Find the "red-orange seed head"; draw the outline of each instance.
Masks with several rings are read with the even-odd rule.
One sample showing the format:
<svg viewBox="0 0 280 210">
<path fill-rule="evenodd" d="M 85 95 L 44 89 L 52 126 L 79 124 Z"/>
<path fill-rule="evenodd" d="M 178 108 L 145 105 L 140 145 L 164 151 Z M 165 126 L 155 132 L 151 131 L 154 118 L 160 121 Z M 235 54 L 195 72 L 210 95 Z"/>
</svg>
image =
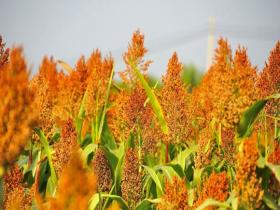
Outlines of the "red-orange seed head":
<svg viewBox="0 0 280 210">
<path fill-rule="evenodd" d="M 188 108 L 189 95 L 184 84 L 181 79 L 182 65 L 181 61 L 179 63 L 178 57 L 175 52 L 170 59 L 168 65 L 167 73 L 163 78 L 163 87 L 160 91 L 159 96 L 159 100 L 161 104 L 170 132 L 163 140 L 164 142 L 169 143 L 175 143 L 182 142 L 186 141 L 189 135 L 191 130 L 190 125 L 190 121 L 189 117 Z"/>
<path fill-rule="evenodd" d="M 157 206 L 158 209 L 163 210 L 169 210 L 173 209 L 180 210 L 185 210 L 190 209 L 188 206 L 188 192 L 186 187 L 185 180 L 179 178 L 175 176 L 172 181 L 166 181 L 165 184 L 165 192 L 162 196 L 161 199 L 162 201 Z"/>
<path fill-rule="evenodd" d="M 260 73 L 257 84 L 258 85 L 260 98 L 264 98 L 273 94 L 278 93 L 280 92 L 280 41 L 278 41 L 275 46 L 273 50 L 270 53 L 270 55 L 268 59 L 268 63 L 266 63 L 264 68 L 262 72 Z M 265 109 L 268 114 L 273 115 L 279 115 L 280 109 L 279 104 L 279 100 L 275 99 L 277 100 L 272 100 L 267 103 Z"/>
<path fill-rule="evenodd" d="M 195 202 L 194 206 L 198 207 L 200 205 L 207 199 L 210 198 L 223 202 L 224 201 L 228 198 L 229 194 L 228 189 L 229 191 L 229 187 L 228 180 L 226 174 L 226 172 L 217 173 L 213 172 L 203 184 L 202 190 L 199 194 L 198 200 Z M 211 210 L 209 209 L 214 209 L 213 207 L 209 207 L 206 209 Z"/>
<path fill-rule="evenodd" d="M 14 162 L 16 158 L 24 147 L 31 135 L 32 129 L 36 121 L 37 116 L 34 109 L 34 93 L 28 89 L 28 79 L 29 75 L 24 58 L 23 57 L 21 48 L 16 48 L 11 51 L 9 62 L 2 66 L 0 66 L 0 88 L 1 86 L 0 96 L 0 165 L 5 165 Z"/>
<path fill-rule="evenodd" d="M 261 179 L 258 178 L 256 172 L 257 162 L 259 155 L 257 148 L 257 135 L 255 132 L 252 136 L 244 140 L 243 145 L 241 145 L 240 150 L 237 155 L 236 170 L 236 184 L 234 189 L 239 199 L 240 203 L 246 205 L 251 209 L 255 209 L 260 206 L 263 194 L 264 193 L 261 187 Z"/>
<path fill-rule="evenodd" d="M 122 72 L 121 71 L 120 75 L 124 82 L 129 83 L 135 83 L 136 81 L 135 75 L 133 71 L 133 66 L 137 66 L 142 73 L 146 74 L 148 68 L 151 62 L 152 61 L 144 61 L 144 56 L 147 52 L 148 51 L 144 46 L 144 36 L 138 29 L 137 31 L 133 33 L 133 37 L 132 38 L 131 43 L 129 43 L 127 53 L 126 51 L 123 55 L 123 59 L 126 65 L 126 69 Z"/>
<path fill-rule="evenodd" d="M 4 64 L 8 62 L 9 54 L 9 49 L 5 49 L 5 43 L 1 42 L 4 40 L 2 40 L 2 36 L 0 34 L 0 67 L 4 65 Z"/>
</svg>

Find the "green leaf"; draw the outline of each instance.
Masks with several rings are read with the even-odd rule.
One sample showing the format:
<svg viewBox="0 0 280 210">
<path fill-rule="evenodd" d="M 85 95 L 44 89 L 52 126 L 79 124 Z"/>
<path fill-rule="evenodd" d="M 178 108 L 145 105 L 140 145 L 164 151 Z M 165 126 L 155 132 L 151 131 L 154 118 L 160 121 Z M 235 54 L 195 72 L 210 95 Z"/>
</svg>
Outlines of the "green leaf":
<svg viewBox="0 0 280 210">
<path fill-rule="evenodd" d="M 97 146 L 96 144 L 91 143 L 89 144 L 88 144 L 82 152 L 81 157 L 82 155 L 82 158 L 86 163 L 87 161 L 88 156 L 96 150 Z"/>
<path fill-rule="evenodd" d="M 50 148 L 49 142 L 48 142 L 46 137 L 41 129 L 37 128 L 36 127 L 35 132 L 38 134 L 40 141 L 42 144 L 44 148 L 44 150 L 47 156 L 50 168 L 51 173 L 51 177 L 53 184 L 57 185 L 57 178 L 54 167 L 52 161 L 51 146 Z"/>
<path fill-rule="evenodd" d="M 79 145 L 82 141 L 82 129 L 83 123 L 85 116 L 85 103 L 87 99 L 87 94 L 88 94 L 86 90 L 83 96 L 79 111 L 78 115 L 75 120 L 76 129 L 77 133 L 77 138 Z"/>
<path fill-rule="evenodd" d="M 265 158 L 261 155 L 260 155 L 258 160 L 257 161 L 257 166 L 260 168 L 264 168 L 266 163 L 266 162 Z"/>
<path fill-rule="evenodd" d="M 0 210 L 1 208 L 3 205 L 2 205 L 4 201 L 4 179 L 1 175 L 0 178 Z"/>
<path fill-rule="evenodd" d="M 99 202 L 99 194 L 97 193 L 95 193 L 91 198 L 89 201 L 89 210 L 95 210 Z"/>
<path fill-rule="evenodd" d="M 136 75 L 145 91 L 148 97 L 155 114 L 160 124 L 162 130 L 164 134 L 168 134 L 169 133 L 169 129 L 166 122 L 164 118 L 164 115 L 160 104 L 156 97 L 156 96 L 153 90 L 152 90 L 142 74 L 141 73 L 137 66 L 135 64 L 131 64 L 132 67 Z"/>
<path fill-rule="evenodd" d="M 160 192 L 163 193 L 163 191 L 161 183 L 158 176 L 153 168 L 151 168 L 148 166 L 142 165 L 144 168 L 148 173 L 151 177 L 155 183 Z"/>
<path fill-rule="evenodd" d="M 101 144 L 106 147 L 110 149 L 112 149 L 112 150 L 117 148 L 117 143 L 116 145 L 115 139 L 111 132 L 110 131 L 110 130 L 107 123 L 107 119 L 105 117 L 105 122 L 103 128 L 103 130 L 101 140 Z"/>
<path fill-rule="evenodd" d="M 129 210 L 128 206 L 125 200 L 121 197 L 117 195 L 103 194 L 102 193 L 102 197 L 106 198 L 110 198 L 115 200 L 119 203 L 122 210 Z"/>
<path fill-rule="evenodd" d="M 112 170 L 113 172 L 116 168 L 118 163 L 118 158 L 114 153 L 109 150 L 105 148 L 102 148 L 102 149 L 104 152 L 107 159 Z"/>
<path fill-rule="evenodd" d="M 262 199 L 263 199 L 264 203 L 271 209 L 275 210 L 279 210 L 280 206 L 278 206 L 271 195 L 267 192 L 265 192 Z"/>
<path fill-rule="evenodd" d="M 280 165 L 275 165 L 268 162 L 267 161 L 266 165 L 274 174 L 277 180 L 280 182 Z"/>
<path fill-rule="evenodd" d="M 196 151 L 197 151 L 198 147 L 198 146 L 194 144 L 184 150 L 180 152 L 179 153 L 175 159 L 170 163 L 175 164 L 179 164 L 183 170 L 185 169 L 186 161 L 187 158 Z"/>
<path fill-rule="evenodd" d="M 276 93 L 276 94 L 271 95 L 266 98 L 267 100 L 274 99 L 279 99 L 280 97 L 280 93 Z"/>
<path fill-rule="evenodd" d="M 238 210 L 238 197 L 236 197 L 235 193 L 232 191 L 230 194 L 230 195 L 226 202 L 229 204 L 231 204 L 232 208 L 230 209 L 234 210 Z"/>
<path fill-rule="evenodd" d="M 124 157 L 124 155 L 122 155 L 119 159 L 115 172 L 114 178 L 115 180 L 115 190 L 117 195 L 120 191 L 121 185 L 121 178 L 122 174 L 121 171 L 123 163 Z"/>
<path fill-rule="evenodd" d="M 245 137 L 250 134 L 249 133 L 249 132 L 256 118 L 259 113 L 264 107 L 268 100 L 266 99 L 262 100 L 257 101 L 246 110 L 241 117 L 240 121 L 237 127 L 237 132 L 240 138 L 241 137 Z"/>
<path fill-rule="evenodd" d="M 112 69 L 111 73 L 107 88 L 106 93 L 105 99 L 105 103 L 103 108 L 100 122 L 99 126 L 98 137 L 97 142 L 99 142 L 99 140 L 100 140 L 103 129 L 104 121 L 105 121 L 105 117 L 107 110 L 109 96 L 110 94 L 110 90 L 112 82 L 113 74 L 114 76 L 114 72 Z"/>
<path fill-rule="evenodd" d="M 135 210 L 144 210 L 148 209 L 151 205 L 155 204 L 160 203 L 161 199 L 157 198 L 159 199 L 145 199 L 140 202 L 136 207 Z"/>
<path fill-rule="evenodd" d="M 58 131 L 54 133 L 51 139 L 52 143 L 53 142 L 59 141 L 57 140 L 60 139 L 60 131 L 59 133 Z"/>
<path fill-rule="evenodd" d="M 171 181 L 174 176 L 179 176 L 175 170 L 170 166 L 161 166 L 160 168 L 163 172 L 164 175 Z"/>
<path fill-rule="evenodd" d="M 45 194 L 48 181 L 50 176 L 51 176 L 50 171 L 49 163 L 47 159 L 46 159 L 42 161 L 39 166 L 39 170 L 38 172 L 39 176 L 38 185 L 38 189 L 41 194 Z"/>
<path fill-rule="evenodd" d="M 46 196 L 54 197 L 53 196 L 55 195 L 56 189 L 56 184 L 52 178 L 50 177 L 48 180 L 46 190 Z"/>
<path fill-rule="evenodd" d="M 101 194 L 101 198 L 110 198 L 117 201 L 120 205 L 120 206 L 122 209 L 123 210 L 129 210 L 127 203 L 123 200 L 123 198 L 117 195 L 103 194 Z M 95 194 L 94 194 L 91 198 L 89 202 L 89 210 L 95 210 L 98 205 L 100 200 L 99 199 L 99 194 L 97 193 Z"/>
<path fill-rule="evenodd" d="M 197 208 L 195 209 L 198 210 L 204 210 L 206 207 L 215 206 L 223 208 L 230 208 L 230 207 L 226 202 L 222 202 L 212 199 L 208 199 L 206 200 Z"/>
<path fill-rule="evenodd" d="M 195 186 L 200 185 L 201 181 L 202 171 L 203 173 L 204 168 L 200 168 L 202 169 L 194 169 L 194 172 L 193 177 L 194 175 L 193 182 L 193 186 Z"/>
<path fill-rule="evenodd" d="M 177 164 L 173 164 L 171 163 L 166 165 L 169 166 L 173 168 L 173 169 L 178 175 L 179 176 L 182 178 L 185 176 L 183 168 L 182 169 L 181 165 Z"/>
</svg>

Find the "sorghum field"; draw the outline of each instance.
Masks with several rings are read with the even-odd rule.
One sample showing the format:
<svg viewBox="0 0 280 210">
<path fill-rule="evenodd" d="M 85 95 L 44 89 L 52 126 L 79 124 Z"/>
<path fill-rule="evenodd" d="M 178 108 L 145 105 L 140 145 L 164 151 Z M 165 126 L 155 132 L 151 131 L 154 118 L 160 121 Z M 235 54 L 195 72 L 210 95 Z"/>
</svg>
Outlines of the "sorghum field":
<svg viewBox="0 0 280 210">
<path fill-rule="evenodd" d="M 74 68 L 62 61 L 44 57 L 36 76 L 31 76 L 28 64 L 24 59 L 22 47 L 9 49 L 0 38 L 0 47 L 0 208 L 16 210 L 34 209 L 53 210 L 135 209 L 139 210 L 152 209 L 168 210 L 195 209 L 280 209 L 280 42 L 277 43 L 268 56 L 264 69 L 257 69 L 250 61 L 245 48 L 240 47 L 233 53 L 227 39 L 219 39 L 212 65 L 204 75 L 200 84 L 192 89 L 181 81 L 182 66 L 176 53 L 172 55 L 167 65 L 165 74 L 156 85 L 149 85 L 148 78 L 150 61 L 145 59 L 146 49 L 144 45 L 144 36 L 137 30 L 133 35 L 123 58 L 126 68 L 120 72 L 121 83 L 116 77 L 113 57 L 103 56 L 99 50 L 94 50 L 89 57 L 80 57 Z"/>
</svg>

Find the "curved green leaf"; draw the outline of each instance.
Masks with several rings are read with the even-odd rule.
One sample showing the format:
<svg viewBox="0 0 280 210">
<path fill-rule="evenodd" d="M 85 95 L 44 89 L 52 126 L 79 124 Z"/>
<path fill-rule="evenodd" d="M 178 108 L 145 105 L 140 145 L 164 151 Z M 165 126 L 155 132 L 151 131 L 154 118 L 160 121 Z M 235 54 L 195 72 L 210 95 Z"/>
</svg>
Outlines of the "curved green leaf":
<svg viewBox="0 0 280 210">
<path fill-rule="evenodd" d="M 280 94 L 279 93 L 266 97 L 265 99 L 259 100 L 257 101 L 246 110 L 241 117 L 240 121 L 237 127 L 237 132 L 240 138 L 241 137 L 245 137 L 250 134 L 250 130 L 256 118 L 259 113 L 264 107 L 269 100 L 274 99 L 278 99 L 280 98 Z"/>
<path fill-rule="evenodd" d="M 275 165 L 268 162 L 267 161 L 266 165 L 274 174 L 277 180 L 280 182 L 280 165 Z"/>
<path fill-rule="evenodd" d="M 275 202 L 273 198 L 269 193 L 265 192 L 262 199 L 263 199 L 264 203 L 271 209 L 275 210 L 279 210 L 280 209 L 280 205 L 279 207 Z"/>
<path fill-rule="evenodd" d="M 141 73 L 136 65 L 132 64 L 131 65 L 136 75 L 145 91 L 148 97 L 155 114 L 161 126 L 161 128 L 164 134 L 168 134 L 169 130 L 169 129 L 166 122 L 164 118 L 164 115 L 160 104 L 157 99 L 155 94 L 147 82 L 144 77 Z"/>
<path fill-rule="evenodd" d="M 89 201 L 89 210 L 95 210 L 99 202 L 99 194 L 97 193 L 95 193 L 91 198 Z"/>
<path fill-rule="evenodd" d="M 35 131 L 38 134 L 40 141 L 42 144 L 44 148 L 44 150 L 47 156 L 50 168 L 51 174 L 52 183 L 55 185 L 57 184 L 57 178 L 53 164 L 52 159 L 51 148 L 48 141 L 47 140 L 47 139 L 42 130 L 38 128 L 36 128 Z"/>
<path fill-rule="evenodd" d="M 90 154 L 96 150 L 97 146 L 96 144 L 91 143 L 87 145 L 82 152 L 81 157 L 82 155 L 82 159 L 86 162 L 89 155 Z"/>
<path fill-rule="evenodd" d="M 173 164 L 171 163 L 166 165 L 169 166 L 173 168 L 173 169 L 178 175 L 179 176 L 182 178 L 185 176 L 184 171 L 180 164 Z"/>
<path fill-rule="evenodd" d="M 129 210 L 128 206 L 125 200 L 121 197 L 117 195 L 103 194 L 102 193 L 102 197 L 106 198 L 110 198 L 115 200 L 119 202 L 117 203 L 119 203 L 121 208 L 123 209 L 121 210 Z"/>
<path fill-rule="evenodd" d="M 123 210 L 129 210 L 127 203 L 126 203 L 122 197 L 115 195 L 105 194 L 101 194 L 101 197 L 104 198 L 110 198 L 116 200 L 120 205 L 122 209 Z M 99 198 L 99 194 L 97 193 L 95 193 L 91 198 L 89 202 L 89 210 L 95 210 L 98 205 L 100 200 Z"/>
<path fill-rule="evenodd" d="M 222 202 L 212 199 L 208 199 L 206 200 L 197 208 L 195 209 L 198 210 L 204 210 L 206 207 L 215 206 L 223 208 L 230 208 L 230 207 L 226 202 Z"/>
<path fill-rule="evenodd" d="M 144 168 L 148 173 L 151 177 L 155 183 L 157 187 L 160 191 L 162 194 L 163 192 L 163 191 L 161 183 L 158 176 L 153 168 L 151 168 L 148 166 L 143 165 Z"/>
<path fill-rule="evenodd" d="M 268 100 L 266 99 L 262 100 L 257 101 L 246 110 L 241 117 L 240 121 L 237 127 L 237 132 L 240 138 L 241 137 L 245 137 L 248 135 L 251 128 L 256 118 L 259 113 L 264 107 Z"/>
<path fill-rule="evenodd" d="M 151 205 L 155 204 L 160 203 L 161 199 L 146 199 L 142 200 L 136 207 L 135 210 L 144 210 L 148 209 Z"/>
</svg>

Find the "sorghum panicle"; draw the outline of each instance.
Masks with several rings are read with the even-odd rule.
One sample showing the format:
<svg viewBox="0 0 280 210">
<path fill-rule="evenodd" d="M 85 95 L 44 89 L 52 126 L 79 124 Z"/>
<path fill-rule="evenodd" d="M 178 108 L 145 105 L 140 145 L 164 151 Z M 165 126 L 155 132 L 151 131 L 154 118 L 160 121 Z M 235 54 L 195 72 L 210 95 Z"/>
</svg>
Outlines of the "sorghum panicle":
<svg viewBox="0 0 280 210">
<path fill-rule="evenodd" d="M 30 209 L 32 201 L 31 194 L 24 188 L 23 181 L 23 174 L 21 170 L 19 169 L 18 165 L 13 165 L 11 169 L 5 173 L 4 178 L 4 197 L 5 195 L 4 204 L 4 208 L 7 210 L 15 210 L 19 209 L 26 210 Z"/>
<path fill-rule="evenodd" d="M 239 151 L 237 155 L 236 168 L 236 183 L 234 189 L 239 199 L 239 202 L 247 205 L 250 209 L 254 209 L 260 206 L 263 194 L 263 190 L 261 188 L 261 179 L 258 178 L 256 172 L 257 162 L 259 155 L 257 148 L 257 135 L 255 132 L 252 136 L 244 140 L 243 145 L 241 145 Z"/>
<path fill-rule="evenodd" d="M 1 86 L 0 96 L 0 165 L 3 165 L 14 162 L 17 157 L 29 139 L 30 138 L 32 129 L 35 124 L 37 117 L 34 108 L 34 93 L 28 89 L 28 80 L 29 74 L 23 57 L 21 48 L 16 48 L 11 50 L 10 58 L 9 62 L 0 67 L 0 88 Z"/>
<path fill-rule="evenodd" d="M 272 51 L 271 50 L 270 55 L 266 64 L 263 70 L 260 74 L 258 78 L 257 85 L 259 89 L 259 96 L 260 98 L 264 98 L 273 94 L 278 93 L 280 92 L 280 44 L 279 40 L 276 44 L 276 45 Z M 279 99 L 274 99 L 269 101 L 266 105 L 265 109 L 268 115 L 279 115 L 280 110 L 279 103 Z"/>
<path fill-rule="evenodd" d="M 5 43 L 1 42 L 4 40 L 2 40 L 2 36 L 0 34 L 0 67 L 4 65 L 4 64 L 8 62 L 9 54 L 9 49 L 5 49 Z"/>
<path fill-rule="evenodd" d="M 35 101 L 36 109 L 39 114 L 38 119 L 38 125 L 42 130 L 47 138 L 50 139 L 54 132 L 54 127 L 55 121 L 53 117 L 53 109 L 55 105 L 55 101 L 58 90 L 58 73 L 56 68 L 56 64 L 51 57 L 51 59 L 45 57 L 43 60 L 38 73 L 30 82 L 29 87 L 31 90 L 35 92 Z M 38 140 L 38 136 L 36 139 Z"/>
<path fill-rule="evenodd" d="M 59 141 L 55 143 L 53 147 L 54 149 L 53 159 L 54 167 L 58 175 L 60 176 L 63 170 L 67 165 L 69 162 L 71 158 L 72 153 L 75 152 L 76 147 L 78 146 L 77 143 L 77 136 L 74 124 L 72 119 L 69 119 L 63 123 L 61 133 L 61 137 Z"/>
<path fill-rule="evenodd" d="M 139 165 L 140 165 L 138 156 L 137 151 L 137 150 L 130 148 L 126 151 L 124 162 L 124 166 L 122 176 L 121 188 L 122 196 L 128 203 L 130 207 L 131 208 L 136 207 L 135 206 L 140 200 L 142 196 L 142 175 L 139 171 Z"/>
<path fill-rule="evenodd" d="M 208 178 L 203 184 L 201 192 L 199 192 L 199 194 L 198 198 L 195 203 L 194 206 L 198 207 L 200 205 L 207 199 L 210 198 L 214 199 L 218 201 L 225 202 L 229 195 L 228 189 L 229 191 L 229 186 L 226 174 L 226 172 L 217 173 L 213 172 L 212 172 L 210 176 Z M 210 206 L 211 207 L 207 207 L 208 210 L 212 209 L 216 209 L 215 208 Z"/>
<path fill-rule="evenodd" d="M 112 185 L 112 173 L 110 168 L 109 163 L 107 159 L 103 150 L 99 148 L 98 148 L 94 156 L 93 163 L 93 170 L 95 174 L 97 177 L 98 190 L 102 192 L 106 192 L 109 193 L 111 189 Z"/>
<path fill-rule="evenodd" d="M 132 38 L 131 43 L 129 43 L 127 53 L 126 51 L 123 55 L 123 59 L 126 65 L 126 69 L 122 72 L 120 74 L 121 77 L 124 82 L 128 84 L 131 83 L 135 83 L 137 79 L 136 79 L 132 64 L 138 67 L 142 74 L 146 75 L 149 66 L 151 62 L 152 61 L 144 61 L 144 55 L 149 51 L 145 48 L 144 43 L 144 36 L 138 29 L 137 31 L 133 33 L 133 37 Z"/>
<path fill-rule="evenodd" d="M 181 79 L 182 67 L 182 63 L 179 62 L 178 57 L 175 52 L 170 59 L 168 63 L 168 67 L 166 75 L 163 78 L 163 87 L 160 91 L 159 95 L 159 99 L 170 131 L 168 135 L 164 136 L 163 141 L 167 143 L 175 143 L 182 142 L 186 141 L 191 132 L 189 115 L 188 112 L 188 105 L 189 95 L 184 84 Z"/>
<path fill-rule="evenodd" d="M 70 160 L 67 166 L 63 171 L 58 183 L 58 187 L 55 198 L 48 198 L 49 205 L 45 205 L 47 210 L 67 210 L 88 209 L 88 203 L 90 198 L 96 191 L 97 184 L 96 181 L 96 177 L 93 173 L 88 171 L 84 168 L 83 163 L 77 150 L 72 155 Z"/>
<path fill-rule="evenodd" d="M 174 176 L 172 180 L 173 181 L 166 181 L 165 184 L 165 191 L 161 198 L 162 202 L 157 205 L 157 209 L 162 210 L 169 210 L 173 209 L 180 210 L 185 210 L 190 209 L 188 205 L 188 193 L 184 179 L 181 179 L 176 176 Z"/>
</svg>

